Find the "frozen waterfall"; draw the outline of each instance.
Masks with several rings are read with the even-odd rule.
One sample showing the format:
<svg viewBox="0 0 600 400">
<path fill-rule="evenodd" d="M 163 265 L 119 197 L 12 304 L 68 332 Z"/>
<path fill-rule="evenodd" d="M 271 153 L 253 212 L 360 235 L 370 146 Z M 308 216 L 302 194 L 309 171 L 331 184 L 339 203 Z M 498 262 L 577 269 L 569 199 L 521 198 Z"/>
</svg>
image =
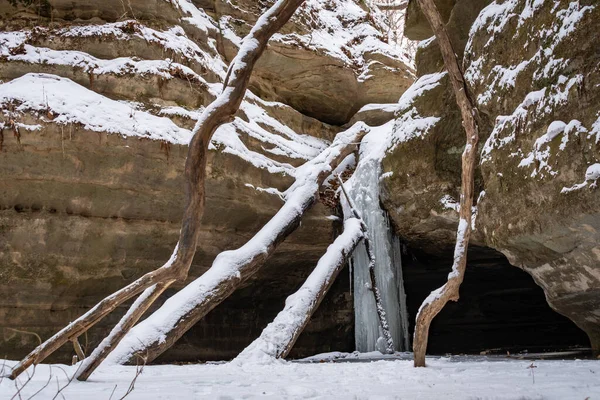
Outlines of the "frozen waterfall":
<svg viewBox="0 0 600 400">
<path fill-rule="evenodd" d="M 379 160 L 369 160 L 368 164 L 364 165 L 357 169 L 351 180 L 349 189 L 350 195 L 368 228 L 368 233 L 371 240 L 376 261 L 375 273 L 394 343 L 395 351 L 409 351 L 408 319 L 401 264 L 401 253 L 400 242 L 391 228 L 387 213 L 381 208 L 379 198 L 379 182 L 381 174 L 381 166 Z M 356 351 L 365 352 L 377 350 L 385 351 L 385 343 L 382 337 L 373 294 L 371 290 L 368 268 L 368 258 L 362 242 L 352 255 L 355 317 L 355 333 Z"/>
</svg>

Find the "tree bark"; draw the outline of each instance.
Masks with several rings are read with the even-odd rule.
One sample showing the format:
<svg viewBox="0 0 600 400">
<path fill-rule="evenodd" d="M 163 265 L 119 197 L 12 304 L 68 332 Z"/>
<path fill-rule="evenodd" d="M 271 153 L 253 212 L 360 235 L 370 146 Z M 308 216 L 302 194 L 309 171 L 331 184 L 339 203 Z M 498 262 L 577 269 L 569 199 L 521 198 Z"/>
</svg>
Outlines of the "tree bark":
<svg viewBox="0 0 600 400">
<path fill-rule="evenodd" d="M 89 357 L 85 358 L 82 365 L 78 370 L 76 374 L 76 378 L 81 381 L 85 381 L 106 358 L 115 347 L 138 321 L 145 312 L 152 304 L 174 281 L 166 281 L 155 285 L 147 289 L 138 298 L 130 308 L 127 313 L 111 331 L 109 335 L 102 341 Z"/>
<path fill-rule="evenodd" d="M 304 0 L 278 0 L 268 11 L 259 18 L 256 24 L 244 40 L 237 55 L 230 65 L 223 91 L 203 112 L 193 131 L 194 135 L 190 143 L 185 168 L 185 188 L 186 202 L 178 244 L 169 262 L 156 270 L 149 273 L 104 299 L 85 314 L 40 345 L 13 368 L 9 377 L 13 380 L 30 366 L 38 364 L 68 341 L 76 338 L 86 331 L 121 304 L 154 285 L 180 281 L 186 278 L 195 253 L 200 231 L 200 224 L 205 202 L 204 184 L 206 176 L 206 164 L 208 147 L 211 139 L 217 128 L 226 123 L 232 121 L 244 97 L 255 64 L 264 51 L 271 36 L 279 30 L 291 17 Z M 139 309 L 139 312 L 129 313 L 125 316 L 126 320 L 119 323 L 123 327 L 132 326 L 145 310 Z M 149 307 L 152 302 L 145 302 L 142 306 Z M 119 340 L 121 335 L 114 335 L 115 340 Z M 111 341 L 110 346 L 117 345 Z"/>
<path fill-rule="evenodd" d="M 433 0 L 418 0 L 421 9 L 427 18 L 438 41 L 446 68 L 448 72 L 458 106 L 460 110 L 466 135 L 466 146 L 462 156 L 462 178 L 459 214 L 460 218 L 454 255 L 453 265 L 446 284 L 431 293 L 421 306 L 417 315 L 415 329 L 413 345 L 415 367 L 424 367 L 430 325 L 432 320 L 441 311 L 448 301 L 459 301 L 459 289 L 464 277 L 467 259 L 467 250 L 471 232 L 474 185 L 474 173 L 477 157 L 477 146 L 479 135 L 476 110 L 470 96 L 456 55 L 451 44 L 447 31 Z"/>
<path fill-rule="evenodd" d="M 344 222 L 344 231 L 328 248 L 326 252 L 300 289 L 286 299 L 285 307 L 263 331 L 260 336 L 235 358 L 234 362 L 254 361 L 266 359 L 285 358 L 289 353 L 313 314 L 319 306 L 338 275 L 345 265 L 348 259 L 360 241 L 364 236 L 361 227 L 361 221 L 355 218 L 350 218 Z"/>
<path fill-rule="evenodd" d="M 76 356 L 78 360 L 82 360 L 85 359 L 85 355 L 81 346 L 78 339 L 77 338 L 72 340 L 73 346 L 76 353 Z"/>
<path fill-rule="evenodd" d="M 256 273 L 277 247 L 286 238 L 299 226 L 302 216 L 317 200 L 320 186 L 342 160 L 357 149 L 357 144 L 369 129 L 363 124 L 358 123 L 348 130 L 338 134 L 331 146 L 315 158 L 297 169 L 297 180 L 286 193 L 286 202 L 278 212 L 250 241 L 240 248 L 219 254 L 208 271 L 168 300 L 162 307 L 130 331 L 111 356 L 111 361 L 123 364 L 136 364 L 137 354 L 144 355 L 149 363 L 170 347 L 186 332 L 202 318 L 230 295 L 249 278 Z"/>
<path fill-rule="evenodd" d="M 356 218 L 360 221 L 364 239 L 365 248 L 369 261 L 369 273 L 372 291 L 375 299 L 376 309 L 382 331 L 383 336 L 386 342 L 386 351 L 389 355 L 394 353 L 394 346 L 392 337 L 389 330 L 389 325 L 387 321 L 387 316 L 377 282 L 375 272 L 376 261 L 373 253 L 370 239 L 368 235 L 368 229 L 364 221 L 355 207 L 352 200 L 346 191 L 342 179 L 338 176 L 339 183 L 343 193 L 354 216 Z"/>
</svg>

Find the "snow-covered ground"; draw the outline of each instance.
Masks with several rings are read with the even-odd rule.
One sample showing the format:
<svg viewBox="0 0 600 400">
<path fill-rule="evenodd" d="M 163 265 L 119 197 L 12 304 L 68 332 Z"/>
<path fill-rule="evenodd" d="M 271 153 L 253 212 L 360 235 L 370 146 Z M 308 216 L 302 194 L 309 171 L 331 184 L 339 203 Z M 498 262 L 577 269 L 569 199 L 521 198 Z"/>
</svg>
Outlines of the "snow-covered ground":
<svg viewBox="0 0 600 400">
<path fill-rule="evenodd" d="M 412 361 L 406 360 L 345 363 L 310 363 L 278 362 L 266 364 L 236 363 L 175 366 L 147 366 L 138 378 L 133 391 L 126 399 L 225 399 L 258 398 L 283 399 L 287 398 L 338 399 L 591 399 L 600 399 L 600 361 L 589 360 L 549 361 L 534 361 L 531 369 L 532 361 L 522 360 L 501 361 L 479 357 L 474 360 L 456 362 L 449 358 L 429 359 L 427 368 L 413 369 Z M 97 400 L 118 399 L 125 394 L 136 372 L 136 367 L 102 366 L 88 382 L 73 382 L 61 392 L 66 400 L 75 399 Z M 21 392 L 21 398 L 26 399 L 50 382 L 34 399 L 51 399 L 67 381 L 66 375 L 72 376 L 76 367 L 57 366 L 39 365 L 32 379 Z M 0 384 L 0 399 L 10 399 L 16 391 L 14 382 L 5 378 Z M 20 379 L 22 384 L 27 378 L 24 373 Z M 7 361 L 6 368 L 15 363 Z"/>
</svg>

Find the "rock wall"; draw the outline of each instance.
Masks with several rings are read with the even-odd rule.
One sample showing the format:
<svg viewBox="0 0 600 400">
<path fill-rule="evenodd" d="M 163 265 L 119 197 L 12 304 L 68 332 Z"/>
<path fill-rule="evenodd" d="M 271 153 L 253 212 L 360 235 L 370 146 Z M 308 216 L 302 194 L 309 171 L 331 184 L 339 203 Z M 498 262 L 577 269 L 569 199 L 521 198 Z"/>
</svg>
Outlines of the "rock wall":
<svg viewBox="0 0 600 400">
<path fill-rule="evenodd" d="M 15 359 L 36 346 L 36 333 L 44 339 L 93 305 L 97 300 L 166 261 L 176 240 L 183 201 L 181 174 L 191 130 L 202 109 L 215 97 L 243 36 L 271 2 L 203 0 L 56 1 L 48 2 L 0 1 L 0 103 L 2 114 L 0 145 L 0 322 L 3 336 L 0 351 Z M 471 260 L 461 302 L 446 309 L 432 327 L 431 351 L 475 351 L 490 347 L 584 345 L 581 332 L 544 306 L 540 292 L 520 270 L 510 271 L 509 263 L 532 275 L 550 305 L 585 331 L 596 348 L 599 342 L 598 291 L 600 287 L 596 180 L 600 175 L 596 142 L 598 132 L 598 56 L 593 20 L 598 18 L 598 7 L 591 1 L 437 0 L 477 101 L 482 126 L 481 163 L 475 183 L 479 196 Z M 419 43 L 416 75 L 400 52 L 385 43 L 381 20 L 359 0 L 308 0 L 293 19 L 272 41 L 256 69 L 249 91 L 235 120 L 218 131 L 211 146 L 203 234 L 189 279 L 202 275 L 219 252 L 240 246 L 270 218 L 281 205 L 280 195 L 293 182 L 295 168 L 319 153 L 342 127 L 363 120 L 385 136 L 392 130 L 390 148 L 383 161 L 382 200 L 410 254 L 406 264 L 408 299 L 412 317 L 421 299 L 442 281 L 455 240 L 463 133 L 460 120 L 435 41 L 414 0 L 409 5 L 405 34 Z M 254 338 L 282 307 L 285 297 L 299 287 L 340 227 L 328 216 L 339 212 L 319 203 L 255 277 L 184 336 L 160 362 L 231 359 Z M 295 346 L 292 357 L 353 348 L 353 312 L 347 272 L 342 274 Z M 118 319 L 116 312 L 82 339 L 91 348 Z M 57 359 L 68 362 L 73 351 L 65 347 Z M 543 332 L 544 339 L 535 341 L 535 333 Z"/>
<path fill-rule="evenodd" d="M 473 244 L 498 250 L 506 256 L 511 264 L 528 272 L 542 289 L 551 307 L 570 319 L 586 332 L 595 350 L 600 349 L 599 314 L 600 265 L 598 255 L 598 193 L 595 182 L 599 175 L 597 137 L 599 130 L 597 25 L 600 10 L 594 1 L 536 1 L 514 0 L 502 1 L 441 0 L 436 2 L 444 15 L 457 52 L 462 55 L 467 81 L 476 101 L 481 123 L 481 157 L 476 179 L 477 209 Z M 458 216 L 456 208 L 460 184 L 460 155 L 465 145 L 458 112 L 446 77 L 439 74 L 441 59 L 417 9 L 411 1 L 406 31 L 407 36 L 421 40 L 417 54 L 417 74 L 422 82 L 428 79 L 436 83 L 420 93 L 402 113 L 440 119 L 426 133 L 399 143 L 384 160 L 385 172 L 394 171 L 384 182 L 385 190 L 384 201 L 402 236 L 409 245 L 432 254 L 451 252 Z"/>
<path fill-rule="evenodd" d="M 270 2 L 238 1 L 173 1 L 31 2 L 1 0 L 0 5 L 0 101 L 2 114 L 0 151 L 0 352 L 11 359 L 20 357 L 37 345 L 37 335 L 45 339 L 110 293 L 166 261 L 176 241 L 183 206 L 182 175 L 190 132 L 201 111 L 218 93 L 228 65 L 244 35 Z M 354 1 L 330 1 L 326 11 L 320 1 L 310 1 L 269 47 L 259 66 L 237 118 L 216 132 L 209 157 L 206 206 L 201 237 L 188 282 L 207 270 L 218 253 L 244 244 L 282 205 L 281 193 L 293 183 L 295 168 L 324 149 L 340 127 L 364 103 L 395 101 L 414 78 L 401 55 L 382 41 L 381 25 Z M 283 243 L 261 272 L 202 321 L 162 358 L 162 362 L 228 359 L 240 352 L 282 308 L 286 297 L 301 285 L 340 228 L 329 216 L 337 212 L 320 203 L 303 220 L 301 228 Z M 295 357 L 324 351 L 353 349 L 353 311 L 347 276 L 344 272 L 294 348 Z M 314 28 L 330 36 L 333 28 L 322 19 L 322 13 L 342 14 L 345 25 L 355 28 L 370 46 L 361 49 L 353 33 L 328 49 L 309 37 Z M 81 338 L 89 351 L 125 311 L 123 307 Z M 66 345 L 54 360 L 69 361 L 73 350 Z"/>
</svg>

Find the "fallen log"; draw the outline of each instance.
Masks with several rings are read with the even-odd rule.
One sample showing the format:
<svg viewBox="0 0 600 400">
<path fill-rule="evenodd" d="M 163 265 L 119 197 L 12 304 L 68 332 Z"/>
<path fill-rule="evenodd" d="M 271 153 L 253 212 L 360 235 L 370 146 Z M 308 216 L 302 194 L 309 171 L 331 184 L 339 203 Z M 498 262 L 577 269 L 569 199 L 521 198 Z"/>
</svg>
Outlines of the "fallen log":
<svg viewBox="0 0 600 400">
<path fill-rule="evenodd" d="M 329 247 L 314 269 L 300 289 L 286 299 L 285 307 L 276 317 L 262 332 L 259 338 L 254 341 L 234 359 L 234 362 L 254 362 L 269 361 L 279 358 L 284 358 L 288 355 L 299 336 L 322 301 L 339 273 L 343 268 L 357 245 L 364 236 L 361 221 L 355 218 L 349 218 L 344 223 L 344 231 Z"/>
<path fill-rule="evenodd" d="M 264 263 L 273 253 L 278 245 L 299 226 L 302 216 L 318 199 L 319 187 L 343 159 L 356 150 L 359 142 L 370 129 L 363 123 L 359 122 L 346 131 L 339 133 L 331 145 L 314 159 L 297 168 L 295 182 L 285 193 L 286 202 L 273 218 L 248 242 L 240 248 L 219 254 L 208 271 L 166 301 L 164 305 L 130 331 L 110 356 L 110 361 L 123 364 L 135 364 L 139 355 L 146 358 L 149 363 L 172 346 L 181 336 L 209 312 L 229 296 L 249 278 L 257 272 Z"/>
</svg>

